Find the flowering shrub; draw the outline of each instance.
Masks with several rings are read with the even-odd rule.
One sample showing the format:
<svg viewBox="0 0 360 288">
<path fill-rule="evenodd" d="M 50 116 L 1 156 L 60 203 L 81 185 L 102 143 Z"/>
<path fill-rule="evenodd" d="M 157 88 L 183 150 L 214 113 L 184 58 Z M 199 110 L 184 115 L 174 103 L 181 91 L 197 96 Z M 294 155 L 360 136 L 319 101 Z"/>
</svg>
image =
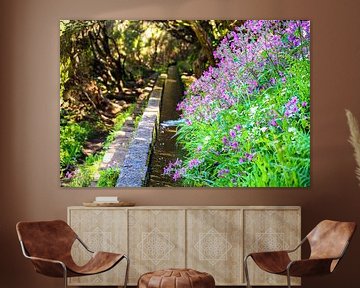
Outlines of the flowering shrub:
<svg viewBox="0 0 360 288">
<path fill-rule="evenodd" d="M 246 22 L 225 37 L 214 52 L 217 63 L 216 67 L 210 67 L 200 78 L 193 82 L 185 94 L 185 99 L 177 105 L 182 112 L 182 117 L 185 121 L 178 127 L 177 138 L 185 152 L 184 158 L 168 164 L 164 169 L 164 174 L 188 186 L 239 187 L 309 187 L 310 178 L 310 21 L 299 21 L 252 20 Z"/>
</svg>

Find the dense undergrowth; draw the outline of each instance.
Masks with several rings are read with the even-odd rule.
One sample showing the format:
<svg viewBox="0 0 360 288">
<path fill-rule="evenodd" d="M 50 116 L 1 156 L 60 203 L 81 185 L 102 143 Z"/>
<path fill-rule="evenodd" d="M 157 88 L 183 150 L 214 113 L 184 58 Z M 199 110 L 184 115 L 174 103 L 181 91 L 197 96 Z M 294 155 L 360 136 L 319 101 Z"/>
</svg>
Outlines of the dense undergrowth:
<svg viewBox="0 0 360 288">
<path fill-rule="evenodd" d="M 114 121 L 114 125 L 108 134 L 103 144 L 103 149 L 99 152 L 85 157 L 83 163 L 79 165 L 79 158 L 84 156 L 82 152 L 82 149 L 85 142 L 95 131 L 95 127 L 90 125 L 88 122 L 68 124 L 60 128 L 60 165 L 76 165 L 76 169 L 68 171 L 63 176 L 67 183 L 65 186 L 76 187 L 88 187 L 94 179 L 95 175 L 98 171 L 104 155 L 109 146 L 113 141 L 117 133 L 122 127 L 125 122 L 126 118 L 132 114 L 135 108 L 136 104 L 131 104 L 126 111 L 117 116 Z M 120 172 L 119 169 L 107 169 L 100 172 L 100 176 L 97 185 L 99 187 L 114 187 L 118 176 Z M 64 169 L 68 166 L 60 166 Z"/>
<path fill-rule="evenodd" d="M 183 123 L 178 127 L 177 140 L 185 150 L 185 157 L 167 165 L 164 169 L 164 173 L 176 181 L 180 181 L 187 186 L 238 187 L 308 187 L 310 182 L 310 21 L 269 21 L 255 20 L 246 22 L 225 37 L 214 52 L 218 64 L 205 71 L 199 79 L 193 82 L 187 91 L 185 99 L 177 106 L 182 112 Z"/>
</svg>

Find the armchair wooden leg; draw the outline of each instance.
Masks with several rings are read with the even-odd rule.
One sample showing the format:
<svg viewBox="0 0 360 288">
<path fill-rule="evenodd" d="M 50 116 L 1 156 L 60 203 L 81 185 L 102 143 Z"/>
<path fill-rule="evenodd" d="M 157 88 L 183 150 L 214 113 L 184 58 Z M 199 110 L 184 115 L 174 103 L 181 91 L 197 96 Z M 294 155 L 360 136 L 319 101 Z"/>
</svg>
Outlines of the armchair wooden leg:
<svg viewBox="0 0 360 288">
<path fill-rule="evenodd" d="M 244 270 L 245 276 L 247 287 L 247 288 L 251 288 L 249 277 L 247 262 L 247 258 L 248 259 L 250 255 L 247 255 L 244 259 Z"/>
</svg>

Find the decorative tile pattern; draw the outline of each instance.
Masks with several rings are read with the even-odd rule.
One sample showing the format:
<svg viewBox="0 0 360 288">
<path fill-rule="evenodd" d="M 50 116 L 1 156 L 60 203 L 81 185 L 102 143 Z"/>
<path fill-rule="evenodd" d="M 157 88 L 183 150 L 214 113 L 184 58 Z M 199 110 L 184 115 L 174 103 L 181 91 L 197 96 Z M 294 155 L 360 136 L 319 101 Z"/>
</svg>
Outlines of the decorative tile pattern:
<svg viewBox="0 0 360 288">
<path fill-rule="evenodd" d="M 256 239 L 252 247 L 254 252 L 255 251 L 272 251 L 283 250 L 287 248 L 285 247 L 289 247 L 289 244 L 285 242 L 284 237 L 285 237 L 285 233 L 281 232 L 276 232 L 271 228 L 270 228 L 264 232 L 258 233 L 258 232 L 254 235 L 256 235 Z"/>
<path fill-rule="evenodd" d="M 158 228 L 154 228 L 151 232 L 147 233 L 148 232 L 142 232 L 142 241 L 138 244 L 138 248 L 141 249 L 142 255 L 142 260 L 148 260 L 152 261 L 156 266 L 160 261 L 165 260 L 170 260 L 170 253 L 176 246 L 171 242 L 170 237 L 170 233 L 166 232 L 161 232 Z"/>
<path fill-rule="evenodd" d="M 227 233 L 219 233 L 216 229 L 212 228 L 208 232 L 204 233 L 199 233 L 200 237 L 199 241 L 194 245 L 195 249 L 199 252 L 199 259 L 208 261 L 211 265 L 215 265 L 218 261 L 223 260 L 227 260 L 227 252 L 233 247 L 227 239 Z"/>
<path fill-rule="evenodd" d="M 102 209 L 80 209 L 82 210 L 71 211 L 69 215 L 69 224 L 89 248 L 94 251 L 103 251 L 119 253 L 127 253 L 127 214 L 125 209 L 114 209 L 110 210 Z M 125 261 L 123 261 L 111 270 L 107 272 L 95 275 L 83 277 L 75 277 L 69 278 L 69 285 L 114 285 L 112 284 L 120 285 L 124 279 L 125 267 Z M 90 255 L 77 240 L 72 247 L 72 254 L 75 262 L 80 265 L 84 264 L 90 259 Z"/>
<path fill-rule="evenodd" d="M 174 267 L 185 268 L 185 259 L 186 255 L 185 250 L 185 210 L 173 209 L 135 209 L 129 211 L 129 219 L 137 224 L 129 228 L 129 254 L 131 261 L 131 266 L 129 278 L 130 283 L 136 284 L 140 275 L 146 272 Z"/>
<path fill-rule="evenodd" d="M 83 239 L 84 243 L 94 251 L 111 251 L 115 246 L 116 248 L 116 244 L 112 242 L 111 238 L 112 236 L 112 232 L 110 231 L 101 231 L 99 227 L 97 227 L 92 231 L 88 232 L 84 232 L 84 236 Z"/>
<path fill-rule="evenodd" d="M 214 276 L 217 285 L 238 285 L 242 283 L 242 275 L 241 271 L 242 267 L 242 210 L 209 209 L 199 210 L 187 210 L 187 266 L 200 271 L 206 271 Z"/>
<path fill-rule="evenodd" d="M 244 238 L 245 244 L 244 242 L 245 255 L 254 252 L 269 251 L 284 250 L 294 248 L 300 241 L 300 229 L 299 220 L 300 214 L 299 210 L 261 209 L 255 210 L 244 210 L 244 229 L 245 233 Z M 286 277 L 276 275 L 264 272 L 250 259 L 249 262 L 249 272 L 250 280 L 252 285 L 286 285 Z M 291 280 L 293 284 L 300 284 L 298 277 Z M 300 249 L 297 254 L 294 255 L 294 258 L 300 259 Z"/>
</svg>

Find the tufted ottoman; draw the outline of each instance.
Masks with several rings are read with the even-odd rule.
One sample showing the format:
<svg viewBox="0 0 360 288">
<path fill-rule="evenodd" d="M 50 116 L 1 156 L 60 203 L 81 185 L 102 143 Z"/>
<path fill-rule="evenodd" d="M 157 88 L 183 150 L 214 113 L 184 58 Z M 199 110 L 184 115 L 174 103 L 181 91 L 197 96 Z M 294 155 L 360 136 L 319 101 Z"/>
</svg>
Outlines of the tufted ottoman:
<svg viewBox="0 0 360 288">
<path fill-rule="evenodd" d="M 204 272 L 199 272 L 195 270 L 189 269 L 165 269 L 167 270 L 162 270 L 151 272 L 146 273 L 141 276 L 138 281 L 138 288 L 215 288 L 215 281 L 212 275 Z"/>
</svg>

